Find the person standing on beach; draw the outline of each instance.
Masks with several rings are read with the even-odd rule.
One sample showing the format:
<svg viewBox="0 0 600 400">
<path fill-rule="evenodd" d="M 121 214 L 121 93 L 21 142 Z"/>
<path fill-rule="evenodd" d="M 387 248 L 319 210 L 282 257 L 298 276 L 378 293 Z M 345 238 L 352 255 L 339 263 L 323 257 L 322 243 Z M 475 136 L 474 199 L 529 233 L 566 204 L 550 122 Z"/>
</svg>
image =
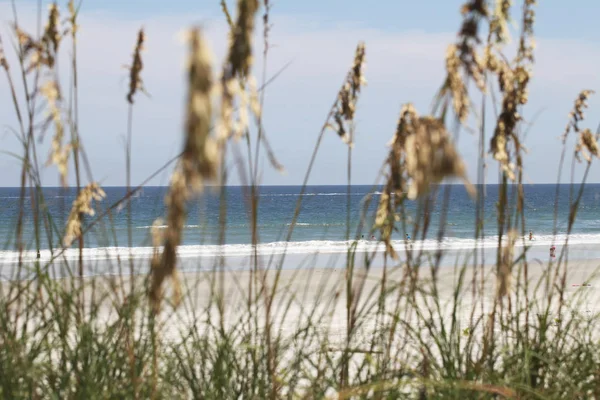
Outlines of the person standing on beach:
<svg viewBox="0 0 600 400">
<path fill-rule="evenodd" d="M 556 249 L 554 245 L 553 244 L 550 248 L 550 256 L 551 258 L 555 258 L 556 257 L 555 254 L 555 249 Z"/>
<path fill-rule="evenodd" d="M 532 231 L 530 229 L 529 234 L 529 240 L 532 241 L 533 239 Z"/>
</svg>

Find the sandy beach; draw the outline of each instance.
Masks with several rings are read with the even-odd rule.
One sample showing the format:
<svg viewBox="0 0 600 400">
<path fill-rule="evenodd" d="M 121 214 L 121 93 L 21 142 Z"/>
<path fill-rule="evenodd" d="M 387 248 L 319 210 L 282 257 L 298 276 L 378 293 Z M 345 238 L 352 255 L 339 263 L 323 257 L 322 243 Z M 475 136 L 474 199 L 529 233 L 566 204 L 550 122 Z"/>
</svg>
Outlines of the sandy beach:
<svg viewBox="0 0 600 400">
<path fill-rule="evenodd" d="M 199 329 L 209 323 L 220 323 L 231 328 L 244 321 L 250 304 L 254 314 L 266 322 L 267 314 L 275 331 L 290 335 L 307 324 L 317 323 L 319 329 L 333 337 L 343 337 L 347 327 L 348 271 L 344 268 L 305 268 L 279 270 L 180 272 L 182 300 L 177 308 L 171 307 L 172 284 L 167 282 L 161 317 L 164 323 L 163 335 L 174 340 L 194 323 Z M 356 265 L 351 284 L 357 316 L 367 335 L 368 327 L 374 327 L 383 281 L 388 292 L 384 301 L 387 312 L 407 305 L 401 293 L 406 293 L 409 282 L 404 265 L 383 268 L 379 266 L 366 271 L 364 266 Z M 496 295 L 497 280 L 494 266 L 465 267 L 458 309 L 462 325 L 466 327 L 483 313 L 489 313 L 492 309 Z M 577 260 L 568 262 L 567 269 L 565 299 L 571 308 L 590 316 L 600 311 L 598 306 L 600 281 L 593 276 L 600 270 L 600 262 L 595 260 L 581 261 Z M 103 299 L 101 310 L 107 322 L 115 317 L 115 306 L 131 286 L 131 278 L 112 275 L 85 278 L 85 298 Z M 546 302 L 545 277 L 551 269 L 553 279 L 556 263 L 552 267 L 537 260 L 528 262 L 530 305 L 532 314 L 540 310 Z M 435 288 L 446 318 L 452 316 L 454 291 L 458 284 L 461 268 L 445 266 L 438 269 Z M 431 268 L 422 266 L 417 271 L 420 291 L 415 295 L 414 303 L 424 311 L 431 306 L 434 296 L 427 292 L 433 289 Z M 519 265 L 514 267 L 511 289 L 511 300 L 515 308 L 516 290 L 523 294 L 523 289 L 516 286 Z M 147 276 L 141 274 L 135 278 L 135 285 L 140 288 Z M 472 284 L 475 272 L 477 287 L 474 302 Z M 61 279 L 62 285 L 71 285 L 71 279 Z M 216 299 L 222 300 L 222 309 L 216 305 Z M 272 309 L 266 311 L 269 301 Z M 9 283 L 3 282 L 5 289 Z"/>
<path fill-rule="evenodd" d="M 309 325 L 328 335 L 330 340 L 344 338 L 348 324 L 348 270 L 340 267 L 311 268 L 305 265 L 295 269 L 249 271 L 245 270 L 228 270 L 178 273 L 182 300 L 175 309 L 171 303 L 173 288 L 171 281 L 167 280 L 160 318 L 163 326 L 162 333 L 166 339 L 177 341 L 192 325 L 201 330 L 211 324 L 221 324 L 231 330 L 244 323 L 250 312 L 264 325 L 269 318 L 273 330 L 285 336 L 291 335 Z M 435 303 L 434 287 L 440 302 L 439 312 L 445 319 L 452 318 L 455 292 L 462 267 L 443 266 L 437 270 L 435 288 L 432 282 L 432 268 L 423 266 L 412 271 L 418 274 L 417 291 L 412 300 L 410 313 L 405 311 L 411 279 L 407 274 L 407 266 L 399 264 L 385 268 L 378 266 L 366 270 L 358 260 L 352 276 L 351 289 L 356 324 L 361 326 L 355 331 L 356 337 L 368 338 L 373 328 L 385 322 L 377 316 L 378 307 L 383 303 L 386 314 L 395 313 L 403 316 L 407 323 L 416 318 L 415 312 L 429 312 Z M 469 327 L 482 315 L 491 312 L 496 298 L 497 283 L 495 266 L 467 266 L 464 270 L 463 282 L 456 311 L 462 327 Z M 565 288 L 566 310 L 576 310 L 590 317 L 599 312 L 600 280 L 595 277 L 600 269 L 600 262 L 595 260 L 568 262 Z M 99 321 L 109 323 L 116 318 L 118 308 L 132 285 L 129 276 L 107 275 L 83 278 L 87 303 L 93 298 L 101 301 Z M 547 304 L 545 291 L 547 272 L 552 271 L 549 283 L 553 278 L 557 267 L 535 260 L 528 263 L 530 319 Z M 511 292 L 512 309 L 523 303 L 523 287 L 517 287 L 520 264 L 513 269 Z M 142 274 L 133 278 L 136 288 L 142 288 L 147 275 Z M 69 289 L 74 282 L 69 278 L 55 280 Z M 22 281 L 21 285 L 36 285 L 36 281 Z M 10 284 L 3 281 L 2 286 L 5 294 Z M 556 300 L 551 306 L 552 312 L 558 312 Z M 386 295 L 382 297 L 382 282 L 385 282 Z M 473 279 L 477 281 L 473 292 Z M 79 279 L 75 279 L 76 285 L 80 284 Z"/>
</svg>

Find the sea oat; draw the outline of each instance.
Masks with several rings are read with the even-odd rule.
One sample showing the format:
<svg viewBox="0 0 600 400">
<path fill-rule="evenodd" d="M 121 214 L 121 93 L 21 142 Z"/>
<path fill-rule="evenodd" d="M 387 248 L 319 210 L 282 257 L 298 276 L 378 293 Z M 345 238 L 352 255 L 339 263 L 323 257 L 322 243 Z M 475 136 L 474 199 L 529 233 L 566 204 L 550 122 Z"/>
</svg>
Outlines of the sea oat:
<svg viewBox="0 0 600 400">
<path fill-rule="evenodd" d="M 6 70 L 7 71 L 9 70 L 9 66 L 7 60 L 5 56 L 3 45 L 1 38 L 0 39 L 0 66 Z"/>
<path fill-rule="evenodd" d="M 237 16 L 235 24 L 231 27 L 230 44 L 221 79 L 221 84 L 218 89 L 221 99 L 220 115 L 216 125 L 217 137 L 221 147 L 232 134 L 237 139 L 241 138 L 247 127 L 247 118 L 242 114 L 246 112 L 245 106 L 236 124 L 232 124 L 234 102 L 239 93 L 245 89 L 241 82 L 248 79 L 253 62 L 252 53 L 252 36 L 254 29 L 254 18 L 259 6 L 258 0 L 238 0 L 237 7 Z"/>
<path fill-rule="evenodd" d="M 404 150 L 406 161 L 406 171 L 410 181 L 407 195 L 409 199 L 414 199 L 427 193 L 431 184 L 440 182 L 447 177 L 458 177 L 463 179 L 469 192 L 473 195 L 474 189 L 466 178 L 466 174 L 463 162 L 456 151 L 448 133 L 442 121 L 432 117 L 426 116 L 412 120 L 410 129 L 413 133 L 406 135 Z"/>
<path fill-rule="evenodd" d="M 133 55 L 133 62 L 130 68 L 130 72 L 129 91 L 127 95 L 127 101 L 131 104 L 133 104 L 133 98 L 135 94 L 138 90 L 143 90 L 143 84 L 140 76 L 143 65 L 141 55 L 145 38 L 144 30 L 143 28 L 139 30 L 136 44 Z"/>
<path fill-rule="evenodd" d="M 531 76 L 531 66 L 533 62 L 533 52 L 534 48 L 533 35 L 533 9 L 534 1 L 526 0 L 524 10 L 524 21 L 525 25 L 513 67 L 509 66 L 505 61 L 500 62 L 497 69 L 500 90 L 503 94 L 502 107 L 491 142 L 490 151 L 510 180 L 516 180 L 514 168 L 509 152 L 509 143 L 512 139 L 515 143 L 515 149 L 523 149 L 516 132 L 517 124 L 522 120 L 517 108 L 527 103 L 528 99 L 528 86 Z"/>
<path fill-rule="evenodd" d="M 229 74 L 233 77 L 239 73 L 243 79 L 248 76 L 253 63 L 252 50 L 252 35 L 254 31 L 255 19 L 255 15 L 259 6 L 258 0 L 238 0 L 237 11 L 237 17 L 235 26 L 231 33 L 232 37 L 231 43 L 227 60 L 227 64 L 230 69 Z"/>
<path fill-rule="evenodd" d="M 385 244 L 385 253 L 394 259 L 397 259 L 398 257 L 391 243 L 391 238 L 394 227 L 394 214 L 391 199 L 391 194 L 390 185 L 388 184 L 381 195 L 376 215 L 375 224 L 375 228 L 380 229 L 380 240 Z"/>
<path fill-rule="evenodd" d="M 202 38 L 198 29 L 194 29 L 191 34 L 190 41 L 190 57 L 188 78 L 189 88 L 187 106 L 186 131 L 186 137 L 180 165 L 172 176 L 169 192 L 165 200 L 168 210 L 164 249 L 160 258 L 154 256 L 151 269 L 152 277 L 149 293 L 154 312 L 158 312 L 163 295 L 163 283 L 167 278 L 171 278 L 175 294 L 174 303 L 178 303 L 179 285 L 176 273 L 177 249 L 181 242 L 182 234 L 186 216 L 186 203 L 192 195 L 201 190 L 206 180 L 215 179 L 219 157 L 216 141 L 209 135 L 212 114 L 211 99 L 212 81 L 211 60 L 207 47 Z"/>
<path fill-rule="evenodd" d="M 459 51 L 457 45 L 450 45 L 447 50 L 446 57 L 446 66 L 447 76 L 445 85 L 452 97 L 453 107 L 456 114 L 461 122 L 466 121 L 470 104 L 467 89 L 460 72 L 461 62 L 459 56 Z"/>
<path fill-rule="evenodd" d="M 76 38 L 76 34 L 78 30 L 79 26 L 77 24 L 77 11 L 75 7 L 74 0 L 70 0 L 68 4 L 69 15 L 70 31 L 72 37 L 75 42 Z"/>
<path fill-rule="evenodd" d="M 217 173 L 218 155 L 216 142 L 210 135 L 210 128 L 212 117 L 211 91 L 213 84 L 210 53 L 206 44 L 202 39 L 199 30 L 194 30 L 191 35 L 190 44 L 190 59 L 188 79 L 189 85 L 186 119 L 186 139 L 182 159 L 183 170 L 188 183 L 193 183 L 196 188 L 201 189 L 202 179 L 214 179 Z"/>
<path fill-rule="evenodd" d="M 63 145 L 64 131 L 59 105 L 60 97 L 60 92 L 56 81 L 52 80 L 44 84 L 40 89 L 40 93 L 46 98 L 48 105 L 49 115 L 54 124 L 55 129 L 55 133 L 52 140 L 52 149 L 46 165 L 55 164 L 59 171 L 62 185 L 67 187 L 67 173 L 68 161 L 71 149 L 71 145 Z"/>
<path fill-rule="evenodd" d="M 414 133 L 414 121 L 418 119 L 418 115 L 412 104 L 408 103 L 402 107 L 397 125 L 396 131 L 392 140 L 389 144 L 391 147 L 390 153 L 387 160 L 390 171 L 389 179 L 391 180 L 390 185 L 395 195 L 396 203 L 407 193 L 406 187 L 408 178 L 406 175 L 405 150 L 406 140 L 408 136 Z"/>
<path fill-rule="evenodd" d="M 465 79 L 470 76 L 481 91 L 485 91 L 484 66 L 484 60 L 477 54 L 476 47 L 481 41 L 478 36 L 479 24 L 481 19 L 487 18 L 488 14 L 485 0 L 470 0 L 462 6 L 463 22 L 456 43 L 449 46 L 446 52 L 445 62 L 446 66 L 446 78 L 438 95 L 438 101 L 447 96 L 451 97 L 454 111 L 460 121 L 466 122 L 469 112 L 470 102 Z"/>
<path fill-rule="evenodd" d="M 84 213 L 90 216 L 96 215 L 92 204 L 94 200 L 99 201 L 103 199 L 106 195 L 100 186 L 96 182 L 92 182 L 82 189 L 73 203 L 68 219 L 65 232 L 64 241 L 65 246 L 70 246 L 74 240 L 81 235 L 81 218 Z"/>
<path fill-rule="evenodd" d="M 533 28 L 535 20 L 535 11 L 533 7 L 536 3 L 536 0 L 525 0 L 523 14 L 523 27 L 522 25 L 523 32 L 520 38 L 519 47 L 517 54 L 517 62 L 519 63 L 525 60 L 534 63 L 534 56 L 533 52 L 535 48 L 535 43 L 533 35 Z"/>
<path fill-rule="evenodd" d="M 575 101 L 573 109 L 569 114 L 569 120 L 562 136 L 563 144 L 565 143 L 569 132 L 572 130 L 577 133 L 579 130 L 579 124 L 584 118 L 584 109 L 588 108 L 587 102 L 591 94 L 596 93 L 592 90 L 582 90 Z"/>
<path fill-rule="evenodd" d="M 44 34 L 42 40 L 46 43 L 47 53 L 52 56 L 51 63 L 50 67 L 54 64 L 54 56 L 58 51 L 59 46 L 62 36 L 60 32 L 59 33 L 60 17 L 58 7 L 56 3 L 54 3 L 49 6 L 49 11 L 48 20 L 45 27 Z"/>
<path fill-rule="evenodd" d="M 14 29 L 24 58 L 28 60 L 28 64 L 25 72 L 27 73 L 43 65 L 49 65 L 49 61 L 45 51 L 45 48 L 42 42 L 36 41 L 28 34 L 15 25 Z"/>
<path fill-rule="evenodd" d="M 515 230 L 510 230 L 507 235 L 507 243 L 502 249 L 500 264 L 498 267 L 497 276 L 497 298 L 505 297 L 509 293 L 511 285 L 514 248 L 518 235 Z"/>
<path fill-rule="evenodd" d="M 508 25 L 510 21 L 510 8 L 512 4 L 512 0 L 496 0 L 496 6 L 489 23 L 490 36 L 494 39 L 496 43 L 506 43 L 510 40 L 509 35 Z"/>
<path fill-rule="evenodd" d="M 182 232 L 186 217 L 185 212 L 185 204 L 189 197 L 188 191 L 184 175 L 180 171 L 176 171 L 172 177 L 169 192 L 165 201 L 168 208 L 167 224 L 167 228 L 165 232 L 165 240 L 163 252 L 159 257 L 153 257 L 151 264 L 151 281 L 149 291 L 149 298 L 155 314 L 160 310 L 160 306 L 163 296 L 163 283 L 167 278 L 171 278 L 175 286 L 179 285 L 175 280 L 175 271 L 177 259 L 177 246 L 180 245 Z"/>
<path fill-rule="evenodd" d="M 43 66 L 50 68 L 54 66 L 55 61 L 62 36 L 60 30 L 59 10 L 55 2 L 49 6 L 49 13 L 47 22 L 45 26 L 43 35 L 39 41 L 35 40 L 28 34 L 16 25 L 14 25 L 15 32 L 24 58 L 28 59 L 28 65 L 26 68 L 26 73 Z"/>
<path fill-rule="evenodd" d="M 583 157 L 587 162 L 591 162 L 592 156 L 600 157 L 599 148 L 597 140 L 589 129 L 587 128 L 580 132 L 579 139 L 575 149 L 575 156 L 580 163 L 581 161 L 580 155 L 583 155 Z"/>
<path fill-rule="evenodd" d="M 361 88 L 366 84 L 366 80 L 364 76 L 365 60 L 365 47 L 364 43 L 359 43 L 356 49 L 354 62 L 352 67 L 347 76 L 347 78 L 338 94 L 338 99 L 332 115 L 332 120 L 327 124 L 331 129 L 335 130 L 342 140 L 350 145 L 352 140 L 348 133 L 350 129 L 346 126 L 351 124 L 354 118 L 354 114 L 356 109 L 356 105 Z"/>
<path fill-rule="evenodd" d="M 474 197 L 475 191 L 472 185 L 467 180 L 464 165 L 458 154 L 442 121 L 428 116 L 420 117 L 411 103 L 403 105 L 394 137 L 390 143 L 391 149 L 387 159 L 389 170 L 385 187 L 380 199 L 376 216 L 375 227 L 381 231 L 381 240 L 386 244 L 386 252 L 396 259 L 396 254 L 391 244 L 391 236 L 396 218 L 395 211 L 405 197 L 414 199 L 427 193 L 431 184 L 440 182 L 447 177 L 457 177 L 462 178 L 469 193 Z M 392 194 L 395 198 L 392 206 Z"/>
</svg>

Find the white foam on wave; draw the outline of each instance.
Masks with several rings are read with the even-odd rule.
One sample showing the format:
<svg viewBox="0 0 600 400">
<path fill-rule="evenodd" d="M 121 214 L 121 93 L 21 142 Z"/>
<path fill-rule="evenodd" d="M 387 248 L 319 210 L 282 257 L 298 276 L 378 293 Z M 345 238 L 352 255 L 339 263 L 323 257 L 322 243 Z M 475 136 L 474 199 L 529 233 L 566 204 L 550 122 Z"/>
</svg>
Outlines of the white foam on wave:
<svg viewBox="0 0 600 400">
<path fill-rule="evenodd" d="M 144 226 L 134 227 L 137 229 L 151 229 L 154 227 L 151 225 L 148 225 Z M 201 226 L 199 225 L 185 225 L 184 228 L 198 228 Z M 165 229 L 169 226 L 167 225 L 157 225 L 156 228 L 161 229 Z"/>
<path fill-rule="evenodd" d="M 301 194 L 297 193 L 264 193 L 259 195 L 261 197 L 297 197 Z M 347 196 L 349 193 L 344 193 L 338 192 L 332 193 L 329 192 L 325 193 L 304 193 L 303 196 Z M 350 193 L 351 196 L 364 196 L 369 193 Z"/>
<path fill-rule="evenodd" d="M 384 251 L 383 243 L 367 240 L 349 241 L 314 240 L 297 242 L 276 242 L 259 244 L 257 250 L 260 255 L 298 254 L 296 255 L 320 253 L 325 254 L 345 253 L 351 245 L 355 244 L 358 252 Z M 459 251 L 470 250 L 475 248 L 494 249 L 498 246 L 497 236 L 491 236 L 479 241 L 466 238 L 444 238 L 441 242 L 434 239 L 415 240 L 410 243 L 414 250 L 434 251 L 440 249 L 447 251 Z M 255 248 L 250 244 L 229 244 L 227 245 L 183 245 L 178 248 L 179 257 L 184 258 L 226 256 L 231 257 L 245 257 L 253 254 Z M 127 259 L 131 253 L 135 259 L 149 259 L 155 250 L 151 247 L 104 247 L 100 248 L 83 248 L 83 257 L 87 260 L 113 260 L 118 258 Z M 534 249 L 544 249 L 552 245 L 561 246 L 565 244 L 566 235 L 541 235 L 535 237 L 533 241 L 519 239 L 516 243 L 516 247 L 530 246 Z M 574 234 L 569 237 L 569 245 L 592 246 L 593 250 L 600 242 L 600 234 Z M 0 251 L 0 263 L 14 263 L 18 261 L 19 253 L 15 251 Z M 79 256 L 79 250 L 74 248 L 65 250 L 57 259 L 77 260 Z M 406 244 L 404 240 L 395 240 L 391 243 L 398 252 L 404 251 Z M 41 250 L 40 255 L 40 261 L 44 262 L 50 260 L 53 255 L 49 250 Z M 36 257 L 36 251 L 26 251 L 23 255 L 25 261 L 33 261 Z M 54 250 L 54 257 L 61 252 Z"/>
</svg>

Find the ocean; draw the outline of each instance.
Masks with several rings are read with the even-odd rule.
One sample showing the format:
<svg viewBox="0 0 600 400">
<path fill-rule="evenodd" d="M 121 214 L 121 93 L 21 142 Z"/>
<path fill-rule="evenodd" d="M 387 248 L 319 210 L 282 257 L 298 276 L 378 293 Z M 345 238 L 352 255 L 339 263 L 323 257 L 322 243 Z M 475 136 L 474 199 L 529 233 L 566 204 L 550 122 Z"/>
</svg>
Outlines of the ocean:
<svg viewBox="0 0 600 400">
<path fill-rule="evenodd" d="M 371 186 L 351 186 L 349 197 L 346 186 L 308 186 L 300 213 L 290 241 L 285 241 L 301 188 L 297 186 L 261 186 L 259 190 L 258 222 L 259 234 L 259 253 L 264 256 L 287 254 L 299 257 L 315 254 L 345 254 L 350 243 L 346 240 L 348 197 L 350 201 L 351 241 L 358 239 L 358 251 L 381 249 L 380 244 L 370 239 L 368 230 L 381 193 Z M 234 266 L 243 268 L 252 252 L 249 216 L 249 187 L 226 187 L 225 192 L 227 208 L 225 245 L 219 246 L 220 206 L 219 194 L 209 190 L 189 204 L 187 221 L 179 253 L 181 257 L 193 260 L 221 255 L 235 259 Z M 441 247 L 450 255 L 469 253 L 476 245 L 483 247 L 491 258 L 497 246 L 496 204 L 498 199 L 498 185 L 479 186 L 478 190 L 485 194 L 484 230 L 485 240 L 475 242 L 476 203 L 461 185 L 440 186 L 438 201 L 430 214 L 432 222 L 426 238 L 412 237 L 412 247 L 433 251 Z M 126 207 L 116 208 L 84 236 L 84 258 L 91 260 L 117 259 L 132 255 L 139 259 L 148 259 L 152 253 L 150 229 L 154 221 L 166 215 L 164 203 L 167 187 L 146 187 L 131 200 L 132 246 L 128 244 L 128 215 Z M 526 232 L 533 231 L 534 241 L 525 241 L 532 257 L 547 259 L 549 246 L 554 243 L 560 248 L 566 237 L 569 208 L 570 185 L 560 185 L 556 231 L 554 236 L 555 185 L 524 185 L 525 200 Z M 600 184 L 588 184 L 585 189 L 570 239 L 569 259 L 600 258 Z M 75 195 L 74 188 L 43 188 L 44 205 L 52 217 L 52 235 L 41 232 L 39 245 L 41 261 L 51 258 L 50 247 L 58 247 Z M 6 263 L 16 262 L 17 256 L 14 240 L 19 208 L 19 188 L 0 188 L 0 237 L 4 239 L 0 259 Z M 35 260 L 36 236 L 32 203 L 29 196 L 25 202 L 24 228 L 23 235 L 28 251 L 25 258 Z M 98 214 L 124 196 L 127 190 L 122 187 L 104 187 L 107 197 L 96 205 Z M 449 188 L 447 216 L 442 239 L 437 240 L 445 188 Z M 357 230 L 368 193 L 374 193 L 363 232 Z M 404 249 L 404 232 L 396 232 L 393 243 L 400 252 Z M 418 202 L 407 202 L 406 213 L 414 218 L 418 208 Z M 67 259 L 77 259 L 76 244 L 62 255 Z M 514 210 L 514 186 L 510 188 L 509 199 Z M 84 225 L 96 218 L 86 216 Z M 409 233 L 413 236 L 413 230 L 409 225 Z M 447 257 L 448 263 L 455 262 Z M 520 240 L 517 246 L 524 246 Z"/>
</svg>

